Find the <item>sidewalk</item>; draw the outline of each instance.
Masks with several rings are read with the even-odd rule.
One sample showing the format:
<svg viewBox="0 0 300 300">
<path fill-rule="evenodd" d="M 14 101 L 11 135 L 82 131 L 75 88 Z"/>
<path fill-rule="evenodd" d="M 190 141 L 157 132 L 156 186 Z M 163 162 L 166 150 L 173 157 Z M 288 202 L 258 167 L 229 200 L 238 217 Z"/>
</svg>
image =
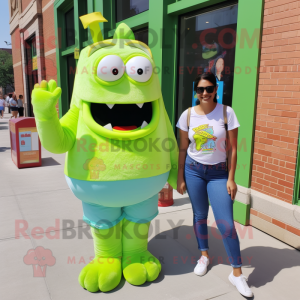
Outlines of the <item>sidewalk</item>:
<svg viewBox="0 0 300 300">
<path fill-rule="evenodd" d="M 213 259 L 206 276 L 200 277 L 193 274 L 194 265 L 200 254 L 194 235 L 192 225 L 192 210 L 187 196 L 182 196 L 175 192 L 175 205 L 168 208 L 160 208 L 160 214 L 152 223 L 149 241 L 149 251 L 162 260 L 162 271 L 157 280 L 139 287 L 130 285 L 123 279 L 116 289 L 108 293 L 91 293 L 81 288 L 77 280 L 80 271 L 93 255 L 93 241 L 89 237 L 89 227 L 81 222 L 82 214 L 81 202 L 72 194 L 67 185 L 63 174 L 64 155 L 51 154 L 43 148 L 42 154 L 43 166 L 38 168 L 19 169 L 13 164 L 11 157 L 8 124 L 9 115 L 5 113 L 5 119 L 0 120 L 0 201 L 1 205 L 0 216 L 0 300 L 51 300 L 125 299 L 136 300 L 145 299 L 196 299 L 200 300 L 208 299 L 229 300 L 244 299 L 231 284 L 227 278 L 232 269 L 226 261 L 227 256 L 218 232 L 214 227 L 214 218 L 210 209 L 209 218 L 209 233 L 210 255 Z M 237 230 L 239 235 L 244 266 L 243 273 L 249 278 L 248 283 L 253 290 L 255 299 L 299 299 L 300 252 L 276 239 L 254 228 L 237 224 Z M 40 246 L 51 250 L 56 261 L 53 266 L 49 265 L 43 269 L 45 277 L 32 265 L 26 265 L 23 260 L 28 251 Z M 28 224 L 28 228 L 16 239 L 16 227 L 21 228 Z"/>
</svg>

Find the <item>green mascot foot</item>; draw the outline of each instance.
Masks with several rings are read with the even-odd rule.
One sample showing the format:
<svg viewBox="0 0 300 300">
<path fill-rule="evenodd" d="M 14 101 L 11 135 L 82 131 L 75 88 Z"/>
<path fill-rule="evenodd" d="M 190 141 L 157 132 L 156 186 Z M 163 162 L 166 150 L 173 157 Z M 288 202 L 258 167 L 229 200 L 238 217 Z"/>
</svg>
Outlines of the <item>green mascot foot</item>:
<svg viewBox="0 0 300 300">
<path fill-rule="evenodd" d="M 133 285 L 143 285 L 146 281 L 150 282 L 155 280 L 158 276 L 161 270 L 161 265 L 158 259 L 153 256 L 147 249 L 148 239 L 148 234 L 150 222 L 149 223 L 141 224 L 131 222 L 125 219 L 123 225 L 123 237 L 122 241 L 123 247 L 123 251 L 122 264 L 123 274 L 126 281 Z"/>
<path fill-rule="evenodd" d="M 98 291 L 107 292 L 117 287 L 120 282 L 122 274 L 121 262 L 122 250 L 122 242 L 121 238 L 122 226 L 122 220 L 116 226 L 106 229 L 96 229 L 91 226 L 91 232 L 93 237 L 94 243 L 95 258 L 87 265 L 82 270 L 78 279 L 81 286 L 91 292 L 96 292 Z"/>
<path fill-rule="evenodd" d="M 138 254 L 129 254 L 122 258 L 122 262 L 123 274 L 126 281 L 133 285 L 143 285 L 146 281 L 150 282 L 155 280 L 158 276 L 161 270 L 161 265 L 157 258 L 155 258 L 149 251 L 145 251 Z"/>
<path fill-rule="evenodd" d="M 102 258 L 98 257 L 93 260 L 87 265 L 83 268 L 80 274 L 78 279 L 81 286 L 91 292 L 95 292 L 99 291 L 106 292 L 110 291 L 117 287 L 120 282 L 122 274 L 121 263 L 120 258 Z"/>
</svg>

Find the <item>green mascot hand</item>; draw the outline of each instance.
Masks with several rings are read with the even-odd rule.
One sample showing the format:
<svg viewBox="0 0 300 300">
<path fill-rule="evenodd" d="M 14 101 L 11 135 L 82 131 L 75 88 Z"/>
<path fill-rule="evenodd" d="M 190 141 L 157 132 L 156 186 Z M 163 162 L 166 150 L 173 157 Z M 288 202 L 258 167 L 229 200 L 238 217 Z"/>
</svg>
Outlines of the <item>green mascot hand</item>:
<svg viewBox="0 0 300 300">
<path fill-rule="evenodd" d="M 57 85 L 55 81 L 51 79 L 48 83 L 44 80 L 39 84 L 35 84 L 34 88 L 32 92 L 32 101 L 34 113 L 36 118 L 45 120 L 50 119 L 56 114 L 57 116 L 57 112 L 55 107 L 59 98 L 60 98 L 62 90 Z"/>
<path fill-rule="evenodd" d="M 49 151 L 55 153 L 64 153 L 70 150 L 73 146 L 76 139 L 76 135 L 78 119 L 78 109 L 75 105 L 70 109 L 66 115 L 67 120 L 63 118 L 59 121 L 56 105 L 58 100 L 61 95 L 61 88 L 57 86 L 56 82 L 53 79 L 48 82 L 44 80 L 40 84 L 36 84 L 32 92 L 32 103 L 37 127 L 42 145 Z"/>
</svg>

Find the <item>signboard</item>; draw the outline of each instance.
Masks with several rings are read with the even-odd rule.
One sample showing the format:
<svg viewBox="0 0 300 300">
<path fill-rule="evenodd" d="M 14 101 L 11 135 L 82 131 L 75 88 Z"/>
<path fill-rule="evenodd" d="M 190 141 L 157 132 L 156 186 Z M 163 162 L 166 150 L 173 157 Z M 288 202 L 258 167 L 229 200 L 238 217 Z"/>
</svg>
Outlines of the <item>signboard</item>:
<svg viewBox="0 0 300 300">
<path fill-rule="evenodd" d="M 77 48 L 75 48 L 74 51 L 74 59 L 79 59 L 80 53 L 79 49 Z"/>
<path fill-rule="evenodd" d="M 32 69 L 33 71 L 38 69 L 37 56 L 36 56 L 32 58 Z"/>
<path fill-rule="evenodd" d="M 34 127 L 30 127 L 32 128 L 20 128 L 19 131 L 19 138 L 20 160 L 20 164 L 24 164 L 33 163 L 39 162 L 39 142 L 37 129 Z"/>
<path fill-rule="evenodd" d="M 13 163 L 19 168 L 36 167 L 41 166 L 41 145 L 36 127 L 35 118 L 24 117 L 22 118 L 10 119 L 9 122 L 10 135 L 11 151 L 11 155 Z"/>
</svg>

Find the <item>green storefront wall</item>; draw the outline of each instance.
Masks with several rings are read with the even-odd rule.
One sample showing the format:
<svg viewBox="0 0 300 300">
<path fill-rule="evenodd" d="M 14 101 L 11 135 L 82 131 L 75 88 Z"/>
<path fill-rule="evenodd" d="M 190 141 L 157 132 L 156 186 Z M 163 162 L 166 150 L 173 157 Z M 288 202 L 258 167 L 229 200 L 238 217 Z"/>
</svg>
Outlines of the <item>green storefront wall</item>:
<svg viewBox="0 0 300 300">
<path fill-rule="evenodd" d="M 232 105 L 240 123 L 238 143 L 238 167 L 236 173 L 236 183 L 245 188 L 250 188 L 255 124 L 257 90 L 259 73 L 260 51 L 264 0 L 238 0 L 237 41 L 236 45 L 235 68 Z M 160 69 L 159 76 L 165 104 L 168 114 L 175 131 L 175 117 L 176 107 L 178 44 L 179 20 L 180 15 L 213 5 L 229 1 L 222 0 L 149 0 L 149 10 L 122 21 L 135 30 L 146 27 L 149 29 L 149 47 L 151 48 L 156 65 Z M 73 53 L 75 48 L 81 49 L 92 43 L 90 32 L 88 41 L 82 41 L 83 29 L 79 19 L 82 0 L 56 0 L 54 4 L 55 28 L 57 40 L 62 42 L 57 44 L 57 80 L 63 91 L 67 90 L 67 67 L 65 57 Z M 115 1 L 93 0 L 88 0 L 88 13 L 100 11 L 109 22 L 99 24 L 106 39 L 112 37 L 115 29 L 119 25 L 115 21 Z M 67 48 L 64 44 L 64 13 L 74 6 L 75 45 Z M 241 224 L 248 224 L 250 208 L 250 203 L 237 199 L 234 203 L 234 219 Z M 67 93 L 63 93 L 59 103 L 60 117 L 66 113 L 69 105 Z"/>
</svg>

